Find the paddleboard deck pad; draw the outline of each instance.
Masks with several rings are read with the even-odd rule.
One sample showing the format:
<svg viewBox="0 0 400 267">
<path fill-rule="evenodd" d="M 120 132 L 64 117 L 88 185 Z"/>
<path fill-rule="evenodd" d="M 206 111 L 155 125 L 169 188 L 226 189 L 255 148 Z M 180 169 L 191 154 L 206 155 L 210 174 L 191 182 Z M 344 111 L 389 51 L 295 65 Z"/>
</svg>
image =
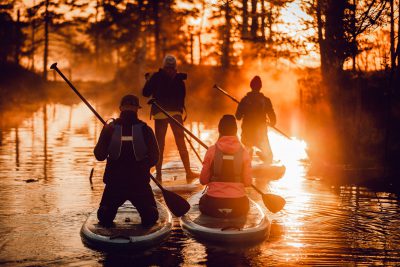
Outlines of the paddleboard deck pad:
<svg viewBox="0 0 400 267">
<path fill-rule="evenodd" d="M 91 213 L 81 229 L 81 235 L 83 243 L 92 248 L 99 249 L 140 249 L 153 246 L 164 240 L 168 235 L 172 227 L 172 215 L 164 205 L 157 201 L 157 205 L 159 213 L 159 218 L 156 224 L 148 228 L 142 228 L 140 216 L 136 209 L 127 200 L 119 209 L 115 219 L 114 220 L 114 226 L 107 228 L 100 225 L 97 218 L 97 210 Z"/>
<path fill-rule="evenodd" d="M 210 217 L 201 213 L 198 204 L 203 193 L 199 192 L 190 197 L 188 201 L 191 205 L 191 208 L 187 214 L 181 217 L 180 221 L 182 229 L 196 238 L 207 241 L 222 243 L 228 243 L 233 244 L 258 242 L 266 239 L 269 237 L 270 227 L 270 222 L 258 204 L 250 199 L 250 209 L 248 215 L 242 217 L 230 219 Z"/>
</svg>

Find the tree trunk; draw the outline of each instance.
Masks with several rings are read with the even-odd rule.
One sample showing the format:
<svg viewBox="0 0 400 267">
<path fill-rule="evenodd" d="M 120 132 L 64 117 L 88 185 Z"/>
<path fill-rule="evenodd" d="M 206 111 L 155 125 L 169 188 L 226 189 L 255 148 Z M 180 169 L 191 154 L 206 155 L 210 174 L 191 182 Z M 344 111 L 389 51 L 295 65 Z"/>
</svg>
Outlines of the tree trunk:
<svg viewBox="0 0 400 267">
<path fill-rule="evenodd" d="M 159 8 L 159 1 L 155 0 L 152 1 L 153 6 L 153 10 L 154 28 L 154 37 L 155 43 L 154 41 L 155 49 L 155 60 L 158 62 L 160 59 L 160 27 Z"/>
<path fill-rule="evenodd" d="M 223 30 L 223 34 L 222 55 L 221 61 L 223 69 L 224 68 L 229 68 L 230 66 L 230 53 L 231 39 L 230 41 L 231 35 L 231 15 L 230 2 L 228 1 L 224 4 L 225 14 L 225 27 Z"/>
<path fill-rule="evenodd" d="M 94 44 L 95 48 L 95 66 L 97 70 L 99 66 L 99 36 L 98 23 L 99 7 L 100 5 L 99 0 L 96 1 L 95 23 L 96 27 L 95 34 L 95 40 Z"/>
<path fill-rule="evenodd" d="M 18 8 L 17 15 L 17 20 L 15 30 L 15 56 L 14 60 L 16 64 L 19 64 L 20 51 L 21 39 L 20 19 L 20 11 Z"/>
<path fill-rule="evenodd" d="M 356 0 L 353 0 L 353 2 L 351 6 L 351 27 L 352 43 L 353 47 L 352 48 L 352 69 L 355 73 L 357 64 L 356 65 L 356 60 L 358 52 L 357 45 L 356 23 L 356 18 L 357 4 Z"/>
<path fill-rule="evenodd" d="M 261 20 L 261 35 L 263 40 L 265 40 L 265 25 L 266 27 L 265 22 L 266 17 L 265 6 L 265 0 L 261 0 L 261 13 L 262 11 Z"/>
<path fill-rule="evenodd" d="M 269 44 L 272 44 L 273 37 L 274 33 L 273 32 L 272 27 L 274 23 L 273 19 L 273 15 L 274 11 L 273 12 L 274 4 L 275 3 L 271 2 L 269 4 L 269 11 L 267 15 L 268 22 L 268 26 L 269 33 L 268 40 Z"/>
<path fill-rule="evenodd" d="M 199 60 L 198 64 L 201 65 L 202 61 L 202 33 L 204 24 L 205 10 L 206 5 L 205 0 L 203 0 L 202 3 L 202 8 L 201 12 L 202 12 L 199 31 L 198 36 L 198 40 L 199 56 Z"/>
<path fill-rule="evenodd" d="M 253 40 L 257 38 L 258 21 L 257 10 L 257 0 L 251 0 L 251 36 Z"/>
<path fill-rule="evenodd" d="M 242 14 L 243 16 L 242 33 L 242 37 L 247 37 L 248 33 L 248 0 L 243 0 Z"/>
<path fill-rule="evenodd" d="M 327 62 L 325 51 L 326 50 L 325 45 L 325 40 L 323 35 L 323 31 L 322 12 L 322 6 L 321 1 L 324 1 L 322 0 L 317 0 L 316 3 L 316 9 L 317 23 L 318 41 L 320 54 L 321 66 L 321 71 L 324 75 L 326 72 L 326 64 L 327 66 L 326 60 Z"/>
<path fill-rule="evenodd" d="M 394 0 L 389 0 L 390 6 L 390 49 L 391 67 L 391 71 L 394 71 L 396 67 L 396 60 L 395 41 L 395 30 L 394 25 L 395 27 L 394 14 Z"/>
<path fill-rule="evenodd" d="M 327 4 L 328 3 L 326 11 L 325 39 L 325 46 L 326 64 L 328 77 L 333 78 L 340 78 L 343 70 L 343 64 L 346 57 L 344 52 L 346 48 L 346 44 L 344 34 L 344 12 L 347 4 L 347 0 L 328 0 Z"/>
<path fill-rule="evenodd" d="M 31 47 L 30 51 L 31 55 L 31 65 L 30 69 L 33 71 L 35 71 L 35 33 L 36 27 L 35 22 L 35 18 L 34 14 L 32 14 L 31 21 Z M 35 1 L 33 1 L 33 6 L 35 6 Z"/>
<path fill-rule="evenodd" d="M 190 64 L 193 65 L 194 63 L 194 54 L 193 56 L 194 51 L 193 49 L 194 43 L 194 39 L 192 31 L 190 34 Z"/>
<path fill-rule="evenodd" d="M 46 0 L 45 5 L 45 14 L 44 23 L 45 21 L 44 30 L 44 46 L 43 65 L 43 79 L 46 80 L 47 80 L 47 67 L 48 57 L 49 37 L 49 25 L 50 21 L 48 7 L 49 9 L 49 0 Z"/>
<path fill-rule="evenodd" d="M 400 42 L 399 38 L 400 34 L 400 3 L 399 1 L 398 8 L 398 22 L 397 37 L 398 35 L 397 44 L 396 54 L 397 56 L 397 76 L 399 80 L 400 78 Z"/>
</svg>

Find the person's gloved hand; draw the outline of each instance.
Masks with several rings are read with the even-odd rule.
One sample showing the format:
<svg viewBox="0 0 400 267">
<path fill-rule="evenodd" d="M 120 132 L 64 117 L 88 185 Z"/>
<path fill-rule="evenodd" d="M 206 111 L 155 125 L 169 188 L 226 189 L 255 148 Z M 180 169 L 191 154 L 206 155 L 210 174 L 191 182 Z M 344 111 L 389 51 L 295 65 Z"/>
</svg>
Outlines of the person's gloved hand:
<svg viewBox="0 0 400 267">
<path fill-rule="evenodd" d="M 104 125 L 102 131 L 102 135 L 106 136 L 107 138 L 111 138 L 112 135 L 114 130 L 114 121 L 112 121 Z"/>
</svg>

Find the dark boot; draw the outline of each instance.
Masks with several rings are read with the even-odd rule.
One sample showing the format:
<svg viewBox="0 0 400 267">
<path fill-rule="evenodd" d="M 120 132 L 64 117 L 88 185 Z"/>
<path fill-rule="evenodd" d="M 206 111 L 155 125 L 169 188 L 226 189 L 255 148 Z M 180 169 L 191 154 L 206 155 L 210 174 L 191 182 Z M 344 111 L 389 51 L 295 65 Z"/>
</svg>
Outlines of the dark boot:
<svg viewBox="0 0 400 267">
<path fill-rule="evenodd" d="M 192 171 L 190 167 L 189 155 L 187 151 L 187 150 L 185 151 L 179 151 L 181 158 L 182 161 L 186 172 L 186 179 L 188 183 L 191 183 L 193 180 L 194 179 L 199 177 L 200 175 L 201 174 Z"/>
<path fill-rule="evenodd" d="M 162 182 L 162 175 L 161 166 L 158 166 L 157 164 L 156 169 L 156 177 L 154 177 L 158 180 L 156 181 Z"/>
</svg>

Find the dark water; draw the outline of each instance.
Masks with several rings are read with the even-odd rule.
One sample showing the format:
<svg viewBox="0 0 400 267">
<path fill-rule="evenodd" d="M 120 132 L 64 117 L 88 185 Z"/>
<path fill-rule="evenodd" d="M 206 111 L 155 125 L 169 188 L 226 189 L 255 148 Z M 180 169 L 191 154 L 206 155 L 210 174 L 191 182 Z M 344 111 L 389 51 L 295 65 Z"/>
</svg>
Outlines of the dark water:
<svg viewBox="0 0 400 267">
<path fill-rule="evenodd" d="M 343 266 L 366 265 L 380 265 L 395 266 L 400 265 L 400 254 L 399 203 L 397 195 L 384 192 L 375 192 L 359 187 L 331 187 L 316 177 L 307 177 L 307 164 L 304 160 L 303 144 L 299 142 L 288 142 L 272 132 L 270 137 L 276 157 L 286 165 L 287 171 L 282 179 L 270 182 L 261 179 L 256 182 L 263 189 L 282 196 L 288 201 L 285 209 L 275 215 L 266 211 L 272 223 L 270 239 L 252 247 L 228 247 L 201 243 L 185 235 L 179 227 L 179 220 L 175 218 L 173 231 L 168 239 L 158 247 L 138 252 L 103 253 L 86 248 L 81 242 L 79 231 L 88 214 L 97 207 L 103 190 L 102 178 L 104 163 L 96 162 L 92 154 L 101 126 L 83 105 L 70 106 L 49 104 L 43 106 L 35 113 L 12 124 L 2 124 L 0 137 L 0 263 L 9 266 L 174 266 L 259 266 L 276 265 L 281 266 L 308 265 L 319 266 L 326 265 Z M 215 126 L 192 123 L 195 133 L 200 126 L 203 139 L 209 144 L 216 140 Z M 170 136 L 164 162 L 178 161 L 176 148 Z M 252 198 L 262 205 L 260 196 L 249 190 Z M 93 186 L 89 181 L 89 172 L 94 166 Z M 200 167 L 193 154 L 192 161 L 195 168 Z M 187 198 L 191 193 L 183 193 Z M 148 117 L 144 112 L 141 117 Z"/>
</svg>

